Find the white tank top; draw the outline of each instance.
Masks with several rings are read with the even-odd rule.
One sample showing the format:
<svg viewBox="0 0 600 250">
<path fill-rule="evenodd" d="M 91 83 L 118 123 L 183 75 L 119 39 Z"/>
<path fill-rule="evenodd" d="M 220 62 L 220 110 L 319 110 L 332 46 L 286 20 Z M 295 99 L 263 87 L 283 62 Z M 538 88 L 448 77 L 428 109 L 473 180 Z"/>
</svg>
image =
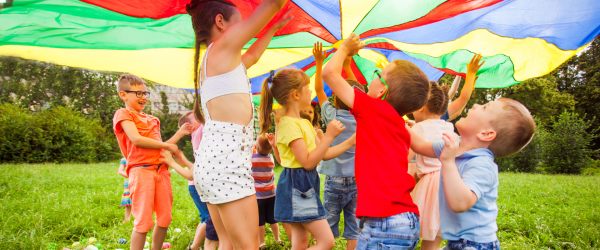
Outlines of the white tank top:
<svg viewBox="0 0 600 250">
<path fill-rule="evenodd" d="M 211 120 L 206 103 L 210 100 L 220 96 L 229 94 L 246 93 L 250 94 L 250 101 L 252 105 L 252 109 L 254 110 L 253 101 L 252 103 L 251 83 L 247 76 L 247 72 L 243 62 L 232 71 L 219 75 L 208 77 L 206 75 L 206 65 L 208 52 L 213 44 L 211 43 L 207 48 L 202 63 L 202 70 L 205 77 L 203 81 L 201 80 L 200 88 L 201 102 L 204 116 L 207 122 Z M 252 119 L 249 123 L 253 123 Z"/>
</svg>

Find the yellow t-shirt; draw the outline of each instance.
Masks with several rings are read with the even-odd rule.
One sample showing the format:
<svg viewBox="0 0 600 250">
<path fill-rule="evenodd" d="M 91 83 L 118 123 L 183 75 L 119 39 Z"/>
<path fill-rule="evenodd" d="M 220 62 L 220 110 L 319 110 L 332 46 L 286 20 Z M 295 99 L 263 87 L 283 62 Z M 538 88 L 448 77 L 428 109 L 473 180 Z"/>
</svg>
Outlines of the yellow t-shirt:
<svg viewBox="0 0 600 250">
<path fill-rule="evenodd" d="M 288 168 L 302 168 L 301 164 L 297 160 L 289 146 L 291 142 L 302 137 L 306 145 L 309 152 L 316 148 L 315 138 L 316 134 L 315 130 L 309 121 L 305 119 L 288 117 L 289 116 L 285 116 L 279 120 L 277 135 L 277 147 L 280 157 L 282 166 Z"/>
</svg>

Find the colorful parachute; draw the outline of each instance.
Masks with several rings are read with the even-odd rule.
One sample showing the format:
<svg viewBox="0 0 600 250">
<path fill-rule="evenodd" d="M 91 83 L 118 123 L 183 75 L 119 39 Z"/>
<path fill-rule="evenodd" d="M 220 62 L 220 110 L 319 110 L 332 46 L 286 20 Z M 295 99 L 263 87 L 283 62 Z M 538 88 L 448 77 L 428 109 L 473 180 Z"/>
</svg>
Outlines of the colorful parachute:
<svg viewBox="0 0 600 250">
<path fill-rule="evenodd" d="M 320 40 L 329 52 L 335 52 L 337 45 L 352 32 L 361 36 L 369 45 L 353 58 L 352 69 L 362 83 L 369 82 L 376 67 L 395 59 L 410 60 L 420 67 L 432 80 L 438 80 L 445 72 L 458 75 L 466 73 L 466 64 L 475 53 L 481 53 L 486 61 L 481 70 L 476 87 L 485 88 L 506 87 L 526 79 L 547 74 L 587 45 L 600 33 L 600 1 L 594 0 L 309 0 L 291 0 L 286 4 L 292 8 L 293 20 L 278 32 L 260 61 L 248 71 L 254 93 L 259 94 L 261 85 L 270 70 L 294 67 L 303 70 L 314 79 L 314 60 L 311 53 L 313 44 Z M 193 88 L 192 79 L 194 38 L 190 18 L 185 12 L 185 5 L 190 0 L 15 0 L 13 4 L 0 10 L 0 54 L 53 62 L 59 64 L 105 71 L 130 72 L 160 83 L 179 88 Z M 233 0 L 244 17 L 248 16 L 261 0 Z"/>
</svg>

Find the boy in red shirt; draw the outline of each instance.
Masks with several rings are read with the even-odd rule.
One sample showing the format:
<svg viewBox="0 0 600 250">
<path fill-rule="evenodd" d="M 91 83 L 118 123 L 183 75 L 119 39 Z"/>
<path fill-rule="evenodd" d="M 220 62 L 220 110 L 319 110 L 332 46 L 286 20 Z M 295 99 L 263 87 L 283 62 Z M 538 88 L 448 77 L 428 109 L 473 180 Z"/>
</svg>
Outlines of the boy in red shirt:
<svg viewBox="0 0 600 250">
<path fill-rule="evenodd" d="M 370 84 L 368 93 L 350 86 L 341 76 L 342 66 L 345 58 L 356 54 L 365 45 L 360 42 L 360 38 L 353 33 L 341 45 L 331 60 L 323 70 L 323 78 L 340 100 L 348 105 L 357 122 L 355 157 L 355 173 L 358 193 L 356 214 L 358 218 L 367 217 L 357 244 L 356 250 L 375 249 L 412 249 L 419 243 L 419 212 L 410 195 L 416 181 L 408 174 L 408 154 L 410 143 L 410 135 L 406 128 L 402 116 L 417 110 L 424 106 L 428 100 L 429 84 L 427 76 L 415 65 L 407 61 L 396 60 L 390 63 L 380 72 L 376 72 L 377 76 Z"/>
<path fill-rule="evenodd" d="M 160 133 L 160 124 L 158 118 L 142 112 L 147 102 L 148 93 L 144 80 L 137 76 L 130 74 L 124 74 L 120 76 L 117 89 L 120 97 L 125 103 L 126 107 L 116 111 L 113 120 L 113 127 L 122 153 L 128 160 L 126 170 L 129 180 L 130 195 L 132 202 L 132 213 L 135 218 L 133 231 L 131 237 L 131 249 L 143 249 L 147 232 L 153 227 L 152 214 L 156 211 L 156 225 L 153 232 L 152 249 L 161 249 L 163 243 L 172 218 L 171 210 L 173 200 L 169 168 L 164 162 L 161 154 L 164 148 L 175 154 L 179 152 L 178 147 L 174 144 L 176 141 L 163 142 Z M 192 132 L 181 130 L 177 134 Z M 174 140 L 182 136 L 174 136 Z"/>
</svg>

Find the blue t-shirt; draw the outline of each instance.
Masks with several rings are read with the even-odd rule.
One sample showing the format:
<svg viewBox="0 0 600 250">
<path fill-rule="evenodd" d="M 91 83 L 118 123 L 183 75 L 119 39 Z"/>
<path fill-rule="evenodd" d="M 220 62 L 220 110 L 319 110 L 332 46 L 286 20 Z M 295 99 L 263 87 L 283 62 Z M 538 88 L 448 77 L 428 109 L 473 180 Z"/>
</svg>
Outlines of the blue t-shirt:
<svg viewBox="0 0 600 250">
<path fill-rule="evenodd" d="M 439 206 L 440 211 L 442 239 L 453 240 L 464 239 L 480 243 L 492 242 L 497 240 L 496 232 L 497 228 L 496 220 L 498 213 L 498 209 L 496 203 L 498 196 L 498 188 L 499 184 L 498 175 L 498 168 L 495 162 L 493 153 L 488 148 L 478 148 L 464 153 L 456 157 L 456 165 L 463 182 L 477 195 L 477 200 L 473 207 L 462 213 L 454 213 L 450 208 L 445 195 L 442 172 L 440 175 Z M 439 158 L 444 148 L 445 142 L 442 140 L 433 142 L 433 149 L 437 157 Z"/>
<path fill-rule="evenodd" d="M 449 118 L 449 113 L 448 111 L 443 115 L 442 115 L 440 119 L 445 120 L 443 121 L 448 121 L 450 117 Z"/>
<path fill-rule="evenodd" d="M 123 158 L 120 160 L 120 164 L 127 165 L 127 162 L 125 158 Z"/>
<path fill-rule="evenodd" d="M 327 124 L 336 118 L 338 120 L 343 124 L 345 128 L 340 135 L 336 137 L 330 147 L 338 145 L 351 137 L 356 131 L 356 125 L 357 123 L 354 117 L 348 110 L 336 109 L 329 101 L 325 101 L 322 105 L 321 109 L 321 113 Z M 354 167 L 355 147 L 350 148 L 350 149 L 334 159 L 327 161 L 322 161 L 319 173 L 330 176 L 341 177 L 355 177 Z"/>
</svg>

